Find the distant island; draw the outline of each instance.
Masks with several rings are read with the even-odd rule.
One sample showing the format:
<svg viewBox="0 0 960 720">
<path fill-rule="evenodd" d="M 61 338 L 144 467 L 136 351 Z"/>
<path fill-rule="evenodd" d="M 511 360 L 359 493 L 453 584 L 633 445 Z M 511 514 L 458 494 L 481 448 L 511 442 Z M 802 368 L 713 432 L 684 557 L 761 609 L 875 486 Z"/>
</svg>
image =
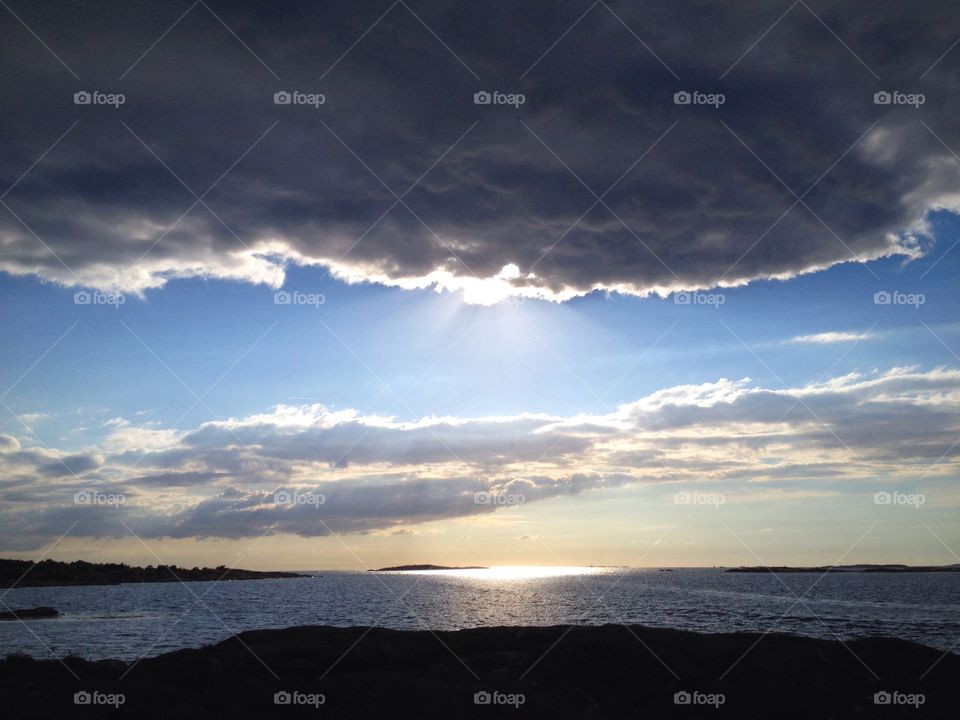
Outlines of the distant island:
<svg viewBox="0 0 960 720">
<path fill-rule="evenodd" d="M 751 566 L 732 568 L 727 569 L 726 572 L 743 573 L 757 573 L 761 572 L 782 573 L 826 573 L 830 572 L 851 573 L 905 573 L 928 572 L 960 572 L 960 564 L 940 566 L 911 566 L 899 564 L 862 564 L 856 565 L 821 566 L 815 567 L 767 566 Z"/>
<path fill-rule="evenodd" d="M 413 564 L 411 565 L 403 565 L 386 567 L 368 570 L 368 572 L 406 571 L 444 570 L 472 570 L 476 569 L 485 570 L 490 568 L 479 566 L 468 566 L 456 567 L 428 564 Z"/>
<path fill-rule="evenodd" d="M 298 573 L 284 572 L 266 572 L 229 568 L 222 566 L 215 568 L 182 568 L 175 565 L 162 565 L 143 567 L 130 566 L 122 563 L 92 563 L 84 561 L 62 562 L 47 559 L 35 564 L 27 560 L 0 559 L 0 588 L 23 587 L 106 585 L 130 583 L 246 580 L 307 577 Z"/>
</svg>

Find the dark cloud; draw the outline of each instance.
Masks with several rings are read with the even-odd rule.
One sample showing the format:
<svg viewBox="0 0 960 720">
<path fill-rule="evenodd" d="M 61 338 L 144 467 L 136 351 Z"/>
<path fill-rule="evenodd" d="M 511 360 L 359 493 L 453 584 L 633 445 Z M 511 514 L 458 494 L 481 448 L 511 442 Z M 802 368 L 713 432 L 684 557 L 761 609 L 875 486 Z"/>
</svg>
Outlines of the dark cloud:
<svg viewBox="0 0 960 720">
<path fill-rule="evenodd" d="M 12 2 L 12 7 L 81 79 L 76 79 L 17 22 L 0 27 L 0 91 L 4 98 L 0 182 L 9 187 L 72 123 L 79 122 L 4 199 L 9 209 L 0 208 L 0 269 L 65 282 L 135 290 L 162 285 L 169 277 L 197 275 L 279 284 L 285 262 L 320 263 L 353 280 L 462 286 L 465 278 L 491 278 L 512 264 L 518 271 L 474 298 L 489 300 L 511 290 L 563 297 L 601 287 L 636 292 L 725 285 L 816 270 L 841 262 L 923 252 L 922 221 L 931 207 L 958 207 L 956 163 L 942 143 L 960 148 L 956 79 L 960 50 L 927 71 L 956 38 L 960 7 L 942 2 L 849 4 L 812 1 L 798 4 L 764 36 L 790 4 L 662 2 L 598 4 L 536 64 L 538 59 L 590 5 L 586 2 L 397 4 L 357 43 L 390 4 L 340 2 L 272 8 L 241 2 L 199 4 L 134 65 L 189 5 L 140 3 L 57 4 Z M 74 91 L 124 92 L 127 101 L 120 108 L 73 105 Z M 473 104 L 479 89 L 526 94 L 521 108 Z M 875 91 L 923 92 L 923 107 L 874 105 Z M 674 93 L 683 90 L 725 94 L 720 108 L 673 104 Z M 272 104 L 279 89 L 326 95 L 320 108 Z M 178 175 L 179 181 L 141 143 L 141 139 Z M 226 31 L 214 12 L 253 50 Z"/>
<path fill-rule="evenodd" d="M 62 456 L 51 462 L 38 468 L 39 472 L 48 477 L 62 477 L 81 474 L 98 467 L 102 464 L 102 458 L 95 455 L 74 454 Z"/>
<path fill-rule="evenodd" d="M 231 477 L 228 473 L 210 472 L 187 472 L 166 472 L 131 478 L 128 482 L 133 485 L 168 487 L 195 487 L 214 482 L 220 479 Z"/>
<path fill-rule="evenodd" d="M 517 462 L 545 460 L 552 461 L 587 450 L 591 441 L 578 437 L 557 438 L 534 432 L 546 424 L 549 418 L 531 415 L 506 418 L 472 419 L 465 421 L 439 419 L 409 424 L 379 423 L 368 418 L 342 419 L 337 422 L 320 406 L 313 407 L 309 425 L 293 433 L 277 432 L 277 416 L 264 416 L 239 423 L 207 424 L 186 435 L 183 443 L 200 451 L 241 443 L 248 446 L 256 446 L 258 457 L 282 461 L 323 462 L 334 468 L 356 464 L 367 465 L 379 462 L 408 465 L 457 462 L 467 464 L 481 464 L 491 468 Z"/>
</svg>

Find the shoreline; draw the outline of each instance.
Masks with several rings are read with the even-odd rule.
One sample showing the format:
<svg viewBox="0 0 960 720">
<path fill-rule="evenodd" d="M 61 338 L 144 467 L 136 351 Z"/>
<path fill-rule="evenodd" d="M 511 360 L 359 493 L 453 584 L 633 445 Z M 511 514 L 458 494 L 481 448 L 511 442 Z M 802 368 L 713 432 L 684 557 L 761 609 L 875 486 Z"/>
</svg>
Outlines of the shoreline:
<svg viewBox="0 0 960 720">
<path fill-rule="evenodd" d="M 864 574 L 887 573 L 891 574 L 904 573 L 939 573 L 960 572 L 960 564 L 956 564 L 940 566 L 915 566 L 895 564 L 863 564 L 859 565 L 811 566 L 746 566 L 727 568 L 723 572 L 734 573 L 818 573 L 822 574 L 829 573 Z"/>
<path fill-rule="evenodd" d="M 491 568 L 484 566 L 448 566 L 429 564 L 409 564 L 370 569 L 366 572 L 410 572 L 464 570 L 488 570 Z"/>
<path fill-rule="evenodd" d="M 313 577 L 306 574 L 282 571 L 257 571 L 221 566 L 215 568 L 203 567 L 185 568 L 174 565 L 161 565 L 144 567 L 132 566 L 121 563 L 91 563 L 84 561 L 62 562 L 49 559 L 34 563 L 26 560 L 0 559 L 0 589 L 26 588 L 111 586 L 127 584 L 185 582 L 222 582 L 240 580 L 287 579 Z"/>
<path fill-rule="evenodd" d="M 396 715 L 427 718 L 470 717 L 616 718 L 623 717 L 872 717 L 884 710 L 873 703 L 875 694 L 887 692 L 894 699 L 924 697 L 916 716 L 949 718 L 960 704 L 960 656 L 911 642 L 889 638 L 869 638 L 844 642 L 781 634 L 738 633 L 708 634 L 640 626 L 604 625 L 598 626 L 497 627 L 450 631 L 405 631 L 363 627 L 302 626 L 278 630 L 252 630 L 203 648 L 180 650 L 130 663 L 113 660 L 37 660 L 16 655 L 0 661 L 0 701 L 18 717 L 50 718 L 72 716 L 79 710 L 90 717 L 201 717 L 263 718 L 280 716 L 274 696 L 307 706 L 290 710 L 328 717 L 378 718 Z M 73 695 L 86 692 L 104 698 L 123 696 L 120 714 L 112 704 L 77 708 Z M 910 717 L 915 707 L 898 707 Z"/>
</svg>

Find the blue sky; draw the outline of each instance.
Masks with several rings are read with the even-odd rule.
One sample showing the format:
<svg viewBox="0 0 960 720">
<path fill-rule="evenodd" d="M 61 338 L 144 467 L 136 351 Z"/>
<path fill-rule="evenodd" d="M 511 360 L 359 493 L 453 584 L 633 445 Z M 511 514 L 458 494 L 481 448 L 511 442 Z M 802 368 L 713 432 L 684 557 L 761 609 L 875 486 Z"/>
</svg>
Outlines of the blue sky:
<svg viewBox="0 0 960 720">
<path fill-rule="evenodd" d="M 585 3 L 359 3 L 337 0 L 274 16 L 255 3 L 100 3 L 69 14 L 13 0 L 0 30 L 0 93 L 6 102 L 0 132 L 0 553 L 213 565 L 240 560 L 252 567 L 357 567 L 402 562 L 520 563 L 677 565 L 783 563 L 959 561 L 960 273 L 959 7 L 940 2 L 884 6 L 868 17 L 848 3 Z"/>
<path fill-rule="evenodd" d="M 66 448 L 78 448 L 102 434 L 102 422 L 114 417 L 139 418 L 182 430 L 211 419 L 246 416 L 274 405 L 313 402 L 412 420 L 429 415 L 475 416 L 537 412 L 568 415 L 613 407 L 666 387 L 748 377 L 767 387 L 802 384 L 827 376 L 906 365 L 955 365 L 960 347 L 960 300 L 955 293 L 960 254 L 946 252 L 960 237 L 960 218 L 944 212 L 935 219 L 936 250 L 910 264 L 894 258 L 868 264 L 850 263 L 788 281 L 766 281 L 723 291 L 724 304 L 693 307 L 658 297 L 642 298 L 599 292 L 561 304 L 534 300 L 490 306 L 465 305 L 459 293 L 402 290 L 367 284 L 346 285 L 317 268 L 289 268 L 284 289 L 323 294 L 324 305 L 294 307 L 274 304 L 272 288 L 224 281 L 180 280 L 117 306 L 91 307 L 73 304 L 74 289 L 4 275 L 0 289 L 5 297 L 0 329 L 7 348 L 1 360 L 2 384 L 8 388 L 64 331 L 70 334 L 4 399 L 19 413 L 52 415 L 35 426 L 41 436 Z M 875 337 L 855 343 L 790 343 L 791 338 L 828 332 L 872 333 Z M 875 306 L 872 295 L 879 290 L 924 294 L 921 306 Z M 16 434 L 19 422 L 8 415 L 0 427 Z M 202 403 L 183 415 L 211 385 Z"/>
<path fill-rule="evenodd" d="M 4 277 L 2 385 L 15 387 L 3 398 L 8 407 L 0 431 L 20 439 L 20 445 L 57 448 L 64 458 L 103 446 L 118 424 L 187 432 L 212 421 L 253 416 L 277 406 L 320 405 L 414 422 L 428 416 L 477 417 L 541 413 L 553 416 L 599 415 L 668 388 L 748 378 L 759 387 L 778 389 L 908 366 L 924 371 L 959 365 L 960 331 L 955 283 L 960 255 L 946 251 L 960 238 L 960 217 L 942 212 L 934 221 L 935 251 L 908 264 L 895 260 L 840 265 L 818 274 L 724 290 L 720 307 L 676 304 L 673 299 L 600 293 L 562 303 L 532 300 L 485 306 L 465 304 L 460 293 L 406 290 L 332 280 L 319 269 L 289 267 L 285 290 L 324 294 L 319 306 L 275 305 L 271 288 L 221 281 L 179 280 L 115 307 L 73 304 L 73 290 L 33 279 Z M 786 496 L 770 501 L 734 500 L 741 481 L 620 486 L 499 510 L 494 525 L 437 521 L 421 525 L 398 514 L 394 522 L 412 534 L 360 536 L 345 554 L 333 539 L 294 541 L 286 534 L 262 542 L 247 564 L 274 566 L 280 541 L 286 567 L 309 568 L 421 559 L 462 541 L 457 560 L 488 563 L 631 562 L 655 545 L 641 563 L 670 565 L 768 562 L 826 563 L 878 520 L 887 540 L 864 540 L 853 561 L 951 562 L 934 535 L 907 513 L 881 515 L 863 500 L 878 488 L 899 487 L 939 499 L 924 509 L 923 521 L 950 544 L 955 533 L 952 474 L 903 483 L 787 477 L 768 483 Z M 244 550 L 247 540 L 194 541 L 152 540 L 163 555 L 200 563 Z M 121 538 L 63 542 L 59 553 L 150 562 L 149 553 Z M 706 509 L 676 519 L 675 495 L 687 492 L 727 496 L 722 514 Z M 920 307 L 876 305 L 873 295 L 882 290 L 924 294 Z M 865 337 L 831 342 L 799 342 L 796 337 L 851 332 Z M 841 426 L 836 426 L 835 450 L 849 439 Z M 760 462 L 777 466 L 784 459 L 775 453 Z"/>
</svg>

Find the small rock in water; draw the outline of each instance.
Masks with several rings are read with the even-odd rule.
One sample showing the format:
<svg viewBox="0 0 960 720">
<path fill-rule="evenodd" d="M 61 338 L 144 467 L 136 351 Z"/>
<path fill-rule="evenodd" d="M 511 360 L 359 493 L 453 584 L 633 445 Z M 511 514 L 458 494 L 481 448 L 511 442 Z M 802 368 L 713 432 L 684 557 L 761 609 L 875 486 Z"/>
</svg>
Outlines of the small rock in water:
<svg viewBox="0 0 960 720">
<path fill-rule="evenodd" d="M 47 618 L 55 617 L 59 616 L 59 612 L 55 609 L 50 607 L 38 607 L 36 608 L 31 608 L 0 612 L 0 620 L 9 620 Z"/>
</svg>

